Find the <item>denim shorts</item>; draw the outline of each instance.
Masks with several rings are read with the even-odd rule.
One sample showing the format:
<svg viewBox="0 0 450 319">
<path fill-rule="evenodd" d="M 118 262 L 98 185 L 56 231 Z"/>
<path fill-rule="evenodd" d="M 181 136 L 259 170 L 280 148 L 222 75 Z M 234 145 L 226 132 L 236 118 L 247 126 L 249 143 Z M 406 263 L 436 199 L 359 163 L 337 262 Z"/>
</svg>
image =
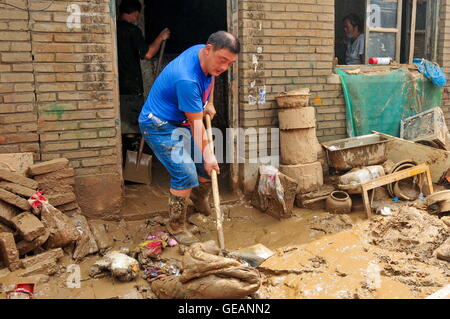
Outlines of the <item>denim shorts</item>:
<svg viewBox="0 0 450 319">
<path fill-rule="evenodd" d="M 199 149 L 194 143 L 191 133 L 190 127 L 181 127 L 160 119 L 152 115 L 152 118 L 147 119 L 147 123 L 139 123 L 141 134 L 158 159 L 166 168 L 171 176 L 170 187 L 176 190 L 181 190 L 193 188 L 199 185 L 198 176 L 202 177 L 206 179 L 212 179 L 205 170 L 203 158 Z"/>
</svg>

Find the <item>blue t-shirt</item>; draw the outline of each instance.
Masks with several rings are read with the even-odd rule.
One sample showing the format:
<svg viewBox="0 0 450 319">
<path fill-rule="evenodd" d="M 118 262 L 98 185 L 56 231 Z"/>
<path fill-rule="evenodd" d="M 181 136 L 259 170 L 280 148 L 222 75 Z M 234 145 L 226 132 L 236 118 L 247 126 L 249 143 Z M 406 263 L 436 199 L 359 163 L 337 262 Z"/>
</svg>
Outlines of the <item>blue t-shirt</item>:
<svg viewBox="0 0 450 319">
<path fill-rule="evenodd" d="M 212 82 L 212 76 L 206 76 L 201 68 L 198 53 L 206 45 L 196 45 L 186 50 L 166 66 L 157 78 L 152 87 L 138 119 L 140 123 L 145 123 L 149 121 L 148 116 L 151 113 L 160 119 L 177 123 L 183 122 L 186 118 L 184 112 L 202 112 L 211 92 Z"/>
</svg>

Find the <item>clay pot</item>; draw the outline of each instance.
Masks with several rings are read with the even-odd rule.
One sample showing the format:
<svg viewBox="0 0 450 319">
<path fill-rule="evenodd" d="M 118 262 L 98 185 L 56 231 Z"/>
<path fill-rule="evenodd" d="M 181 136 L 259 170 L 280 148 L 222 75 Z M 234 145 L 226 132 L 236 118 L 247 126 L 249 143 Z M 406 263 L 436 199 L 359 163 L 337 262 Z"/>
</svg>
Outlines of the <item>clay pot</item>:
<svg viewBox="0 0 450 319">
<path fill-rule="evenodd" d="M 326 208 L 328 212 L 333 213 L 339 214 L 350 213 L 351 211 L 352 205 L 352 201 L 350 197 L 346 192 L 340 191 L 333 191 L 328 197 L 326 201 Z"/>
</svg>

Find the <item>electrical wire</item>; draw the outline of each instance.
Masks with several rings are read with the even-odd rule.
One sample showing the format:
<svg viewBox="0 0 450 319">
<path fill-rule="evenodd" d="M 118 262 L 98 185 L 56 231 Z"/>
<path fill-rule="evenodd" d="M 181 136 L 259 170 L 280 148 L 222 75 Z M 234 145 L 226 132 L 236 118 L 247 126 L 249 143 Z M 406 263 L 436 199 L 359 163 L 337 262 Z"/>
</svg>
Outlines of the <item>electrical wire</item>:
<svg viewBox="0 0 450 319">
<path fill-rule="evenodd" d="M 39 12 L 47 10 L 52 4 L 53 6 L 54 0 L 52 0 L 50 4 L 45 8 L 44 9 L 34 10 L 26 8 L 22 8 L 12 4 L 6 3 L 0 3 L 0 5 L 4 5 L 12 7 L 23 11 L 34 12 Z"/>
</svg>

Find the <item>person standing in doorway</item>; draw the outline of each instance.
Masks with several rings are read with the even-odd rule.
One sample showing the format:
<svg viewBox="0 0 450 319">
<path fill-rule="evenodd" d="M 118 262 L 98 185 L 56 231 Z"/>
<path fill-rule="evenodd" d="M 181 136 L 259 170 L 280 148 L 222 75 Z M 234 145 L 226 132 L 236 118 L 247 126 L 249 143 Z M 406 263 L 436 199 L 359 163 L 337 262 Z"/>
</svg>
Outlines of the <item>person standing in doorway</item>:
<svg viewBox="0 0 450 319">
<path fill-rule="evenodd" d="M 142 6 L 139 0 L 122 0 L 119 8 L 120 16 L 117 25 L 118 66 L 119 72 L 120 108 L 122 134 L 132 138 L 140 133 L 137 119 L 144 101 L 143 92 L 143 81 L 140 62 L 141 58 L 150 60 L 159 50 L 162 42 L 170 37 L 170 31 L 166 27 L 150 45 L 145 42 L 142 31 L 137 25 L 142 10 Z"/>
<path fill-rule="evenodd" d="M 365 64 L 365 36 L 363 32 L 363 28 L 361 20 L 357 14 L 351 13 L 343 19 L 345 38 L 344 42 L 346 45 L 345 64 L 350 65 Z"/>
<path fill-rule="evenodd" d="M 161 163 L 165 166 L 171 176 L 169 196 L 169 221 L 166 229 L 181 243 L 188 245 L 198 241 L 187 228 L 186 223 L 187 199 L 191 198 L 197 210 L 206 215 L 211 214 L 208 198 L 211 191 L 211 173 L 213 169 L 219 174 L 219 167 L 211 145 L 209 145 L 203 121 L 204 115 L 209 114 L 212 118 L 216 113 L 212 100 L 214 88 L 214 78 L 227 70 L 235 61 L 240 51 L 240 41 L 233 35 L 224 31 L 219 31 L 210 35 L 205 45 L 196 45 L 186 50 L 166 66 L 156 80 L 143 107 L 139 117 L 139 124 L 143 137 Z"/>
</svg>

